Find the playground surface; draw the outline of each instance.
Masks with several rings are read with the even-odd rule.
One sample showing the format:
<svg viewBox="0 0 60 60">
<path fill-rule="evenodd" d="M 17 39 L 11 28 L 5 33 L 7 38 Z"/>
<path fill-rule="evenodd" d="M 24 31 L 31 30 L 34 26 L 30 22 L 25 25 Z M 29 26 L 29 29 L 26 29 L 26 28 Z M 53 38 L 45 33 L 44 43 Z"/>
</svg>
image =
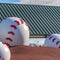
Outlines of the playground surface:
<svg viewBox="0 0 60 60">
<path fill-rule="evenodd" d="M 59 49 L 55 48 L 43 47 L 38 47 L 34 46 L 36 47 L 26 46 L 15 46 L 17 47 L 12 47 L 10 48 L 12 56 L 11 54 L 11 60 L 60 60 L 60 49 L 58 48 Z"/>
</svg>

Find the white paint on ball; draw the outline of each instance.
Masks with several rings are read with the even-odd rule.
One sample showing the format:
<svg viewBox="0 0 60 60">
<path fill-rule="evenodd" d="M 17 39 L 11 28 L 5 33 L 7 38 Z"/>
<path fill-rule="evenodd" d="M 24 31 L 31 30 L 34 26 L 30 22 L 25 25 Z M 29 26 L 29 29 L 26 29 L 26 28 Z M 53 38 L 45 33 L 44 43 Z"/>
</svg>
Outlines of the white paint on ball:
<svg viewBox="0 0 60 60">
<path fill-rule="evenodd" d="M 60 48 L 60 34 L 52 34 L 48 37 L 47 37 L 44 43 L 44 46 L 49 47 Z"/>
<path fill-rule="evenodd" d="M 0 60 L 4 60 L 2 59 L 6 60 L 10 60 L 11 56 L 11 54 L 9 49 L 4 43 L 3 45 L 1 41 L 0 43 Z"/>
<path fill-rule="evenodd" d="M 27 27 L 25 23 L 23 24 L 21 24 L 21 18 L 15 17 L 9 17 L 6 19 L 2 20 L 1 24 L 0 25 L 0 39 L 2 42 L 6 42 L 7 43 L 11 46 L 22 45 L 26 43 L 29 39 L 29 30 L 28 25 Z M 10 31 L 14 32 L 14 35 L 8 34 L 9 31 L 10 33 Z M 7 37 L 11 38 L 13 41 L 6 40 Z M 15 29 L 10 26 L 12 25 L 16 26 L 14 27 L 18 29 Z M 14 22 L 14 21 L 18 21 L 19 22 Z M 18 25 L 19 24 L 21 25 Z"/>
</svg>

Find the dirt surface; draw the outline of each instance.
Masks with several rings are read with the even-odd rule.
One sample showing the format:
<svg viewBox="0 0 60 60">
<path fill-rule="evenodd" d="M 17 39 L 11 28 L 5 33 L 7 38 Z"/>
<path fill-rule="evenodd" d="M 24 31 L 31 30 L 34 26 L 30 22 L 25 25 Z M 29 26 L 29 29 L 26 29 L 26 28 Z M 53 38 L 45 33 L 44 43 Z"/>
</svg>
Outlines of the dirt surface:
<svg viewBox="0 0 60 60">
<path fill-rule="evenodd" d="M 51 48 L 41 47 L 32 47 L 22 46 L 18 46 L 16 47 L 12 47 L 10 48 L 12 56 L 11 55 L 11 60 L 60 60 L 60 49 L 55 48 Z"/>
</svg>

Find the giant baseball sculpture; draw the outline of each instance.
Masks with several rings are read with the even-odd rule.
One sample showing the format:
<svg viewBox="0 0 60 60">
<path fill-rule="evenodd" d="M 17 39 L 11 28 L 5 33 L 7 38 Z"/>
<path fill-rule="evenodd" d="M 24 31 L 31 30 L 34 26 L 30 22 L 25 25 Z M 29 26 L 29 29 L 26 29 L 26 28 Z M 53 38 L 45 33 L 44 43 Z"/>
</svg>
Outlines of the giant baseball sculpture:
<svg viewBox="0 0 60 60">
<path fill-rule="evenodd" d="M 0 25 L 0 39 L 1 39 L 3 43 L 4 41 L 7 45 L 11 46 L 22 45 L 26 44 L 26 43 L 29 39 L 29 28 L 27 24 L 25 23 L 23 19 L 15 17 L 8 17 L 8 18 L 3 20 Z"/>
<path fill-rule="evenodd" d="M 6 45 L 1 42 L 0 43 L 0 60 L 10 60 L 11 56 L 10 50 L 9 49 Z"/>
<path fill-rule="evenodd" d="M 60 48 L 60 34 L 51 34 L 50 36 L 46 38 L 44 45 L 44 46 L 49 47 Z"/>
</svg>

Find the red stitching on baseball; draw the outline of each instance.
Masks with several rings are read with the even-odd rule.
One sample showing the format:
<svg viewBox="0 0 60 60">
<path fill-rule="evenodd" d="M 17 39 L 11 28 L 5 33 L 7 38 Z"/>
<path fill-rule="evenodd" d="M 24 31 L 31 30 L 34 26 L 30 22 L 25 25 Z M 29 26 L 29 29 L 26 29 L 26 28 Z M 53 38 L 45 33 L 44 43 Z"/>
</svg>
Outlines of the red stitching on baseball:
<svg viewBox="0 0 60 60">
<path fill-rule="evenodd" d="M 22 19 L 20 20 L 23 25 L 24 21 L 24 20 Z"/>
<path fill-rule="evenodd" d="M 60 41 L 57 41 L 56 44 L 57 46 L 60 42 Z"/>
<path fill-rule="evenodd" d="M 56 39 L 55 37 L 52 41 L 54 42 Z"/>
<path fill-rule="evenodd" d="M 50 40 L 53 36 L 50 36 L 52 37 L 49 37 Z"/>
<path fill-rule="evenodd" d="M 18 28 L 14 25 L 11 25 L 12 28 L 16 29 Z"/>
<path fill-rule="evenodd" d="M 10 44 L 3 42 L 1 43 L 8 45 L 6 46 L 10 47 Z"/>
<path fill-rule="evenodd" d="M 10 46 L 10 44 L 6 43 L 5 43 L 9 48 Z"/>
<path fill-rule="evenodd" d="M 19 21 L 15 20 L 14 22 L 15 22 L 18 24 L 16 25 L 20 25 Z"/>
<path fill-rule="evenodd" d="M 15 35 L 15 33 L 11 31 L 7 33 L 10 34 Z"/>
<path fill-rule="evenodd" d="M 52 41 L 52 42 L 56 42 L 54 41 L 57 39 L 52 36 L 50 36 L 49 39 L 53 38 Z M 56 44 L 57 46 L 60 42 L 60 41 L 57 41 Z M 60 47 L 60 46 L 58 47 L 59 49 Z"/>
<path fill-rule="evenodd" d="M 12 41 L 12 39 L 10 38 L 6 38 L 6 40 Z"/>
</svg>

